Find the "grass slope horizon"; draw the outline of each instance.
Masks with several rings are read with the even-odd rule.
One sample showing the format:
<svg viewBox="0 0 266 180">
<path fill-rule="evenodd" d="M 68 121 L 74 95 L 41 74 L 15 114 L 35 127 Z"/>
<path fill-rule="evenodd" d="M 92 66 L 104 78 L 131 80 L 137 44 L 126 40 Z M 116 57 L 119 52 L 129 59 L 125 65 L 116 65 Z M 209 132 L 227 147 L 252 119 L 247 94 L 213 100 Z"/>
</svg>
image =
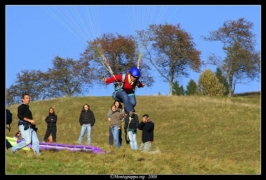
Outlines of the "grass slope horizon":
<svg viewBox="0 0 266 180">
<path fill-rule="evenodd" d="M 30 151 L 28 152 L 21 150 L 14 155 L 6 154 L 6 173 L 9 174 L 261 174 L 260 145 L 261 135 L 260 116 L 261 106 L 260 95 L 249 95 L 251 96 L 222 97 L 180 96 L 137 96 L 136 112 L 141 118 L 144 113 L 148 113 L 155 124 L 154 137 L 154 141 L 152 145 L 152 149 L 160 149 L 161 153 L 155 155 L 151 154 L 144 154 L 138 151 L 131 150 L 124 140 L 124 131 L 122 136 L 123 140 L 121 148 L 117 149 L 108 145 L 108 133 L 109 124 L 106 118 L 106 114 L 114 100 L 109 96 L 92 96 L 70 97 L 59 98 L 41 101 L 31 102 L 30 107 L 37 124 L 38 130 L 38 135 L 42 140 L 46 129 L 46 124 L 44 120 L 48 113 L 49 107 L 53 106 L 58 117 L 57 130 L 57 142 L 67 144 L 76 144 L 81 128 L 78 122 L 80 111 L 82 110 L 83 104 L 88 103 L 96 118 L 96 121 L 92 131 L 92 145 L 96 146 L 104 150 L 115 152 L 112 154 L 96 155 L 89 153 L 61 151 L 57 152 L 43 151 L 41 158 L 35 158 Z M 11 127 L 11 132 L 6 131 L 6 136 L 13 137 L 18 128 L 16 114 L 18 103 L 8 107 L 13 114 L 13 121 Z M 29 161 L 29 157 L 33 157 L 36 162 L 36 167 L 26 163 Z M 141 131 L 137 130 L 137 135 L 138 147 L 141 142 Z M 90 168 L 77 168 L 85 166 Z M 85 144 L 86 135 L 83 140 Z"/>
</svg>

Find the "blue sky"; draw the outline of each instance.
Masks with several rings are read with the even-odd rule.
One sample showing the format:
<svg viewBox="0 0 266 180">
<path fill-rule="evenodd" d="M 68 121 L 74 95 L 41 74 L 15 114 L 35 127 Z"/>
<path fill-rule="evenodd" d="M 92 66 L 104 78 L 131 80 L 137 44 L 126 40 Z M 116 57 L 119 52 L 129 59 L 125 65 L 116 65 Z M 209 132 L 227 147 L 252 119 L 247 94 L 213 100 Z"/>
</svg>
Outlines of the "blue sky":
<svg viewBox="0 0 266 180">
<path fill-rule="evenodd" d="M 220 5 L 216 6 L 212 5 L 168 5 L 144 6 L 108 5 L 66 6 L 60 5 L 56 6 L 32 5 L 7 5 L 6 8 L 6 64 L 6 87 L 9 88 L 11 84 L 15 82 L 17 73 L 23 70 L 40 70 L 45 72 L 47 69 L 52 67 L 52 60 L 56 56 L 78 60 L 80 56 L 86 49 L 88 40 L 92 40 L 100 36 L 105 33 L 118 33 L 125 36 L 130 35 L 135 35 L 135 30 L 147 29 L 150 24 L 162 24 L 167 23 L 175 25 L 179 23 L 183 29 L 191 35 L 196 45 L 196 48 L 202 52 L 201 59 L 206 62 L 208 56 L 213 53 L 221 57 L 226 56 L 222 50 L 222 44 L 218 42 L 210 42 L 202 40 L 201 36 L 208 36 L 210 31 L 214 31 L 221 27 L 225 21 L 232 20 L 236 20 L 243 17 L 254 24 L 252 31 L 256 36 L 257 45 L 255 46 L 256 50 L 261 50 L 261 5 Z M 156 83 L 151 87 L 146 87 L 137 89 L 137 95 L 154 95 L 160 93 L 166 96 L 169 92 L 169 86 L 160 78 L 158 73 L 154 73 Z M 236 84 L 235 93 L 255 91 L 260 91 L 261 87 L 261 80 Z M 110 96 L 113 90 L 113 85 L 107 86 L 98 86 L 83 95 L 96 96 Z M 200 73 L 191 72 L 189 78 L 182 78 L 177 81 L 186 89 L 188 81 L 192 79 L 197 83 Z M 215 66 L 202 67 L 203 70 L 208 68 L 215 72 L 216 68 Z"/>
</svg>

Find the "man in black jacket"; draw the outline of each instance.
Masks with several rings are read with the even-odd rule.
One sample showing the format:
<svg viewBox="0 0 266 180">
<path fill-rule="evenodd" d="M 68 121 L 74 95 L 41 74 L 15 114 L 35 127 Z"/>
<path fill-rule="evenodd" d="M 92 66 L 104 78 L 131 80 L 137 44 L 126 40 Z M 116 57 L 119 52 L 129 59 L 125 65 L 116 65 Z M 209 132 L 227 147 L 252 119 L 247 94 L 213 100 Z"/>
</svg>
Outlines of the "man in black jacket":
<svg viewBox="0 0 266 180">
<path fill-rule="evenodd" d="M 140 146 L 139 150 L 146 152 L 149 152 L 151 148 L 151 145 L 154 139 L 154 124 L 150 118 L 148 114 L 144 114 L 142 118 L 142 121 L 139 123 L 138 128 L 140 130 L 142 130 L 142 142 Z"/>
<path fill-rule="evenodd" d="M 142 130 L 142 142 L 140 146 L 139 150 L 143 152 L 148 152 L 152 154 L 159 153 L 161 152 L 158 147 L 156 150 L 151 150 L 151 146 L 153 141 L 154 141 L 154 122 L 152 122 L 148 114 L 144 114 L 142 118 L 142 121 L 139 123 L 138 128 L 140 130 Z"/>
<path fill-rule="evenodd" d="M 30 101 L 30 95 L 27 93 L 23 93 L 22 97 L 22 101 L 23 103 L 18 106 L 17 116 L 19 120 L 18 123 L 20 133 L 21 131 L 22 141 L 18 143 L 9 150 L 13 153 L 14 153 L 30 144 L 32 145 L 32 149 L 36 155 L 41 155 L 40 150 L 39 144 L 39 140 L 36 132 L 37 132 L 36 122 L 33 118 L 32 113 L 29 107 Z"/>
</svg>

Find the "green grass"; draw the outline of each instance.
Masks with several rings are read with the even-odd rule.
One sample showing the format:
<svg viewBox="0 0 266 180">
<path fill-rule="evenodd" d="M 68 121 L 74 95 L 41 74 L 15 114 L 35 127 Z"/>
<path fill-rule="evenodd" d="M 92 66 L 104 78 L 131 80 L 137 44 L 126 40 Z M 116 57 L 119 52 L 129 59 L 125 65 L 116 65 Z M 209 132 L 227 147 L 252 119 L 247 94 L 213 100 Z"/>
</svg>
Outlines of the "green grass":
<svg viewBox="0 0 266 180">
<path fill-rule="evenodd" d="M 129 146 L 123 142 L 121 148 L 110 147 L 108 143 L 108 128 L 109 124 L 106 119 L 106 115 L 109 108 L 113 101 L 111 97 L 68 97 L 37 102 L 31 102 L 30 107 L 34 118 L 37 122 L 38 134 L 42 140 L 46 129 L 46 124 L 44 120 L 47 115 L 50 106 L 54 107 L 58 118 L 57 143 L 76 144 L 81 128 L 78 122 L 78 118 L 84 103 L 88 103 L 95 114 L 96 122 L 92 132 L 92 145 L 107 151 L 113 150 L 114 154 L 95 154 L 88 152 L 52 151 L 43 151 L 41 156 L 37 157 L 30 151 L 21 150 L 13 155 L 6 152 L 6 174 L 261 174 L 261 116 L 260 96 L 244 97 L 239 96 L 230 98 L 226 97 L 204 97 L 190 96 L 186 97 L 180 96 L 137 96 L 137 101 L 136 112 L 140 117 L 145 113 L 149 114 L 155 125 L 155 138 L 151 149 L 160 149 L 161 153 L 153 154 L 149 154 L 131 150 Z M 13 114 L 13 120 L 11 132 L 6 131 L 6 135 L 12 137 L 18 129 L 16 115 L 18 104 L 8 107 Z M 141 131 L 137 131 L 138 146 L 141 140 Z M 85 137 L 82 141 L 85 143 Z"/>
</svg>

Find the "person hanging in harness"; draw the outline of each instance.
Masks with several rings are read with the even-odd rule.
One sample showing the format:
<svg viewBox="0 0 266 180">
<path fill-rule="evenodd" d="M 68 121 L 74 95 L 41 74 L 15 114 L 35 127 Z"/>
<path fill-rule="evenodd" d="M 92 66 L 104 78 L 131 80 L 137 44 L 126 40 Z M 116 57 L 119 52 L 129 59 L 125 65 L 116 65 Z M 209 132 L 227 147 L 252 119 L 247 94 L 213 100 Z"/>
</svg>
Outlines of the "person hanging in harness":
<svg viewBox="0 0 266 180">
<path fill-rule="evenodd" d="M 103 78 L 102 80 L 107 84 L 114 83 L 115 85 L 115 91 L 112 95 L 113 99 L 122 102 L 124 105 L 124 109 L 125 113 L 129 115 L 133 115 L 135 111 L 134 107 L 136 106 L 135 89 L 137 87 L 141 88 L 145 86 L 145 84 L 141 83 L 139 80 L 140 76 L 140 72 L 138 68 L 136 67 L 132 67 L 128 73 L 124 74 L 120 74 L 114 75 L 108 78 L 104 77 Z"/>
</svg>

